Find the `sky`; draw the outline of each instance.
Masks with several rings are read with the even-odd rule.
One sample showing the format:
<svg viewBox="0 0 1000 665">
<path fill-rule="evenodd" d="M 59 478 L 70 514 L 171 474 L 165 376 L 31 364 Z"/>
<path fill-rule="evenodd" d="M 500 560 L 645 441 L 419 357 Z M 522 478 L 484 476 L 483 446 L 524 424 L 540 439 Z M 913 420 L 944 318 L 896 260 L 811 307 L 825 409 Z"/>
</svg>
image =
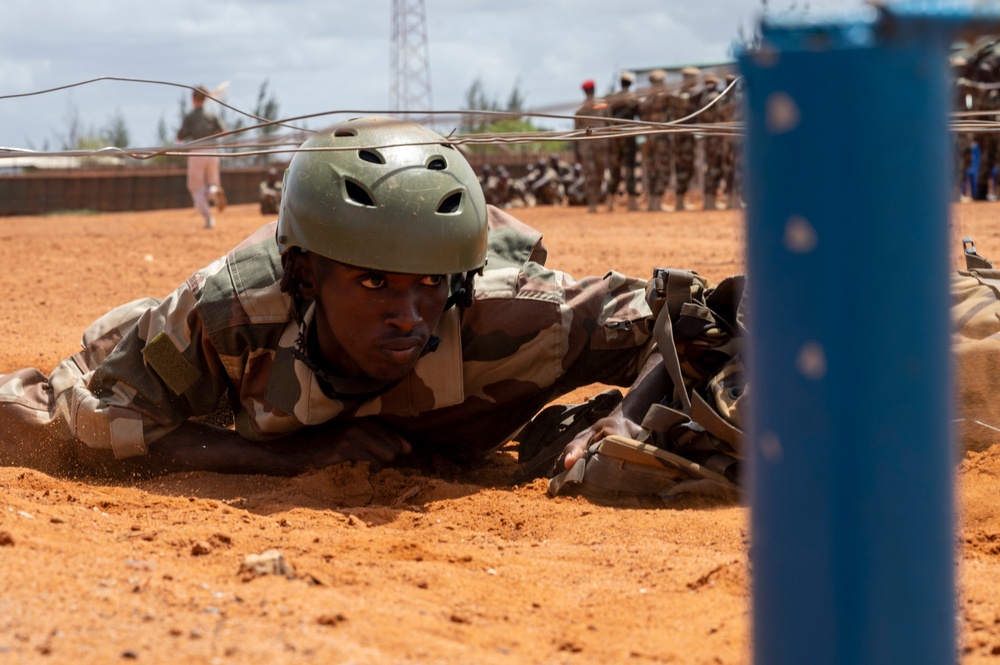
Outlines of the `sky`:
<svg viewBox="0 0 1000 665">
<path fill-rule="evenodd" d="M 263 84 L 278 103 L 281 118 L 339 110 L 370 113 L 390 111 L 392 10 L 391 0 L 87 0 L 34 0 L 5 3 L 0 58 L 0 139 L 0 147 L 58 150 L 75 122 L 84 133 L 95 133 L 120 117 L 128 128 L 132 148 L 158 145 L 158 129 L 162 124 L 172 137 L 180 123 L 182 102 L 190 97 L 186 89 L 164 85 L 106 80 L 42 95 L 12 97 L 101 77 L 133 78 L 212 87 L 228 80 L 225 102 L 237 108 L 252 112 Z M 599 93 L 608 89 L 620 70 L 731 60 L 731 45 L 741 32 L 752 33 L 762 14 L 762 0 L 424 0 L 432 107 L 441 111 L 463 109 L 467 92 L 477 79 L 487 96 L 504 104 L 516 87 L 529 110 L 566 106 L 568 113 L 582 98 L 580 82 L 596 79 Z M 812 18 L 862 9 L 863 0 L 768 0 L 768 13 L 804 12 Z M 336 115 L 305 121 L 309 129 L 319 129 L 345 116 Z M 224 111 L 230 124 L 238 115 Z"/>
</svg>

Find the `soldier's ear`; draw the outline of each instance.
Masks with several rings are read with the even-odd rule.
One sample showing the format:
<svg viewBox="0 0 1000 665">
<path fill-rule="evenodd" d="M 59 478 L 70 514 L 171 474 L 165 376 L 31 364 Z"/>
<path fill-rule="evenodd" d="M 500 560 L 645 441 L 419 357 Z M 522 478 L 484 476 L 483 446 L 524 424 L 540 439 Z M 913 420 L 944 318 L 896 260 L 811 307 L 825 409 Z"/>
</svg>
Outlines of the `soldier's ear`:
<svg viewBox="0 0 1000 665">
<path fill-rule="evenodd" d="M 316 298 L 318 290 L 316 287 L 317 282 L 315 268 L 313 264 L 313 260 L 314 255 L 306 253 L 297 255 L 294 259 L 294 264 L 292 268 L 292 275 L 299 287 L 299 293 L 302 298 L 309 300 Z"/>
</svg>

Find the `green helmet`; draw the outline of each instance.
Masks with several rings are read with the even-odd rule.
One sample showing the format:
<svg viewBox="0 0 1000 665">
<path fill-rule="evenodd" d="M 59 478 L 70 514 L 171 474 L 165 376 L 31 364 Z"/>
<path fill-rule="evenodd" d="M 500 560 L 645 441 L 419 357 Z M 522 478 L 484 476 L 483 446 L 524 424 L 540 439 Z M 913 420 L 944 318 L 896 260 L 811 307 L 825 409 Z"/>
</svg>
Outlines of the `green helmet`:
<svg viewBox="0 0 1000 665">
<path fill-rule="evenodd" d="M 476 174 L 461 152 L 437 133 L 412 122 L 386 117 L 368 117 L 349 120 L 312 135 L 295 155 L 285 173 L 276 237 L 282 255 L 294 246 L 352 266 L 408 274 L 453 274 L 477 272 L 485 265 L 487 250 L 487 220 L 485 199 Z"/>
</svg>

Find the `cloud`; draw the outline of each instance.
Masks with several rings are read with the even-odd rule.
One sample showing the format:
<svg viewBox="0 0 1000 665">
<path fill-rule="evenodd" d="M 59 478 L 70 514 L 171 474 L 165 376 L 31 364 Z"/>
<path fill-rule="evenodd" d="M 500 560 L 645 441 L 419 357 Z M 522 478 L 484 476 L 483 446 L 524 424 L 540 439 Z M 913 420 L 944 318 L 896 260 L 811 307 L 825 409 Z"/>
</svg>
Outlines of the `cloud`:
<svg viewBox="0 0 1000 665">
<path fill-rule="evenodd" d="M 391 7 L 389 2 L 226 0 L 161 0 L 141 3 L 117 0 L 70 3 L 35 0 L 5 7 L 5 24 L 11 27 L 0 46 L 0 95 L 28 92 L 101 76 L 137 77 L 190 85 L 231 82 L 227 103 L 252 111 L 262 82 L 267 81 L 284 117 L 336 109 L 385 110 L 390 98 Z M 620 68 L 681 64 L 724 59 L 741 23 L 752 21 L 761 5 L 755 0 L 709 0 L 697 3 L 657 0 L 553 0 L 542 3 L 532 0 L 427 0 L 425 5 L 433 104 L 439 110 L 458 110 L 471 83 L 479 77 L 488 93 L 504 102 L 516 84 L 530 107 L 577 104 L 580 80 L 591 78 L 611 84 Z M 136 146 L 153 145 L 161 119 L 176 129 L 183 90 L 172 87 L 114 82 L 101 83 L 39 98 L 0 99 L 0 145 L 25 147 L 27 140 L 37 146 L 64 130 L 66 112 L 75 106 L 85 127 L 102 125 L 120 109 Z M 842 4 L 839 0 L 812 1 L 809 5 Z M 773 0 L 769 3 L 777 11 L 783 3 Z"/>
</svg>

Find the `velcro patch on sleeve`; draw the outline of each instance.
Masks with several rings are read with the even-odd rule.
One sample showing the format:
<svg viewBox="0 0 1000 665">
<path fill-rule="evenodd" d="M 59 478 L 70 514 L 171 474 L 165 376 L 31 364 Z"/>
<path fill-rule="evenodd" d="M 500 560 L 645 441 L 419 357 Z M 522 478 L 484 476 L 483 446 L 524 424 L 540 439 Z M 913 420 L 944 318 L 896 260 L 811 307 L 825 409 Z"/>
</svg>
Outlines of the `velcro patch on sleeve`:
<svg viewBox="0 0 1000 665">
<path fill-rule="evenodd" d="M 165 333 L 161 331 L 149 342 L 145 346 L 142 351 L 144 358 L 174 394 L 180 396 L 199 381 L 202 373 L 184 357 Z"/>
</svg>

